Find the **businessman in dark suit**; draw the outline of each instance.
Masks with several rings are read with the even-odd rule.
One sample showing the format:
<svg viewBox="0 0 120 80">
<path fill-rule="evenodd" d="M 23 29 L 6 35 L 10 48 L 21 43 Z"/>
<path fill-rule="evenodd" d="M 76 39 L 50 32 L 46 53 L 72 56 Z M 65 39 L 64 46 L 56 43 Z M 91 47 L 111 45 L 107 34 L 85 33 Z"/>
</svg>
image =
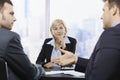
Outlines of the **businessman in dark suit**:
<svg viewBox="0 0 120 80">
<path fill-rule="evenodd" d="M 53 65 L 55 64 L 51 63 L 51 59 L 59 56 L 62 54 L 59 50 L 59 48 L 60 48 L 70 51 L 74 53 L 76 48 L 76 39 L 68 36 L 66 35 L 67 31 L 67 29 L 63 21 L 64 20 L 59 19 L 55 19 L 57 20 L 54 20 L 50 28 L 51 33 L 53 37 L 51 38 L 49 38 L 45 39 L 44 43 L 37 59 L 36 63 L 38 64 L 42 64 L 44 67 L 48 68 L 52 68 L 55 66 Z"/>
<path fill-rule="evenodd" d="M 32 64 L 25 53 L 24 54 L 23 48 L 21 44 L 19 35 L 17 33 L 10 31 L 12 28 L 13 24 L 16 20 L 15 15 L 14 17 L 13 5 L 11 1 L 9 0 L 0 0 L 0 57 L 1 57 L 7 62 L 8 66 L 8 70 L 9 80 L 38 80 L 41 76 L 45 74 L 44 69 L 40 66 L 42 65 L 36 65 Z"/>
<path fill-rule="evenodd" d="M 104 0 L 105 3 L 103 9 L 103 15 L 101 17 L 102 21 L 103 19 L 104 31 L 100 37 L 90 58 L 91 59 L 86 59 L 79 57 L 76 56 L 72 53 L 68 51 L 60 49 L 62 50 L 60 51 L 64 53 L 64 55 L 56 58 L 51 61 L 55 63 L 56 63 L 62 66 L 64 66 L 70 64 L 76 64 L 75 70 L 78 71 L 85 72 L 85 79 L 88 80 L 120 80 L 120 1 L 118 0 Z"/>
</svg>

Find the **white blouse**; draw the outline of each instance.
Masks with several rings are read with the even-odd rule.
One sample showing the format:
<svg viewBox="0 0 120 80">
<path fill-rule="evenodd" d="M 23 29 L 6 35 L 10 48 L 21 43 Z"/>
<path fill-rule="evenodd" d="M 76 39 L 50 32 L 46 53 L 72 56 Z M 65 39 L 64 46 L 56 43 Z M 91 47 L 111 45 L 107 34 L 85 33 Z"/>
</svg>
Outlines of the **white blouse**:
<svg viewBox="0 0 120 80">
<path fill-rule="evenodd" d="M 57 51 L 55 48 L 55 39 L 53 38 L 52 40 L 47 43 L 48 44 L 49 44 L 53 46 L 52 54 L 51 55 L 51 59 L 55 58 L 62 55 L 61 54 L 61 53 L 59 49 Z M 65 37 L 65 44 L 69 44 L 70 42 L 71 41 L 67 38 L 69 37 Z"/>
</svg>

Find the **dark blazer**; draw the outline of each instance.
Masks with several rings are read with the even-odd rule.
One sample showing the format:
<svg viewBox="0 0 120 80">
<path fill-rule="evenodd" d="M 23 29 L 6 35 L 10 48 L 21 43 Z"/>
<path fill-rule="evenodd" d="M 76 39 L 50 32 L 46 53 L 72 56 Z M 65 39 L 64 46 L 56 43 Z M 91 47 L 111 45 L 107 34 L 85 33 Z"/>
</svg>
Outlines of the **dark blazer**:
<svg viewBox="0 0 120 80">
<path fill-rule="evenodd" d="M 86 76 L 85 75 L 86 79 L 87 80 L 120 80 L 120 24 L 119 24 L 114 27 L 108 29 L 103 32 L 99 39 L 91 56 L 89 60 L 88 59 L 84 59 L 79 57 L 76 66 L 75 70 L 85 72 Z"/>
<path fill-rule="evenodd" d="M 6 29 L 0 28 L 0 56 L 6 60 L 8 65 L 9 80 L 33 80 L 33 78 L 37 75 L 37 71 L 38 71 L 36 66 L 32 64 L 31 63 L 27 56 L 24 52 L 21 44 L 19 35 L 14 32 L 10 31 Z"/>
<path fill-rule="evenodd" d="M 54 47 L 49 44 L 46 44 L 54 38 L 47 38 L 47 40 L 46 38 L 42 47 L 41 52 L 40 52 L 36 62 L 38 64 L 42 64 L 43 65 L 48 62 L 50 62 L 51 58 L 51 55 L 53 48 Z M 72 38 L 73 37 L 68 37 L 68 38 L 70 42 L 70 44 L 66 44 L 66 50 L 70 51 L 74 53 L 75 53 L 76 45 L 76 39 Z M 45 61 L 46 59 L 46 63 Z"/>
</svg>

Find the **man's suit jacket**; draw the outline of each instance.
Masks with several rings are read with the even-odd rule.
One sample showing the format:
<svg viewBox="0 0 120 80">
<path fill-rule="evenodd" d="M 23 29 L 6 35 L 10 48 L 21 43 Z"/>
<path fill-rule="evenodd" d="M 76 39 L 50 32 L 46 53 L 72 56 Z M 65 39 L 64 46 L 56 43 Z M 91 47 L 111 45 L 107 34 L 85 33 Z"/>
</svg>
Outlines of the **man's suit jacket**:
<svg viewBox="0 0 120 80">
<path fill-rule="evenodd" d="M 47 40 L 46 38 L 42 47 L 41 52 L 40 52 L 36 62 L 38 64 L 42 64 L 43 65 L 48 62 L 50 62 L 51 58 L 52 50 L 53 50 L 53 46 L 49 44 L 46 44 L 54 38 L 47 38 Z M 68 38 L 70 42 L 69 44 L 66 44 L 66 48 L 65 49 L 74 53 L 75 53 L 76 45 L 76 39 L 72 38 L 73 37 L 68 37 Z M 46 58 L 46 63 L 45 61 Z"/>
<path fill-rule="evenodd" d="M 28 58 L 27 56 L 24 52 L 20 41 L 19 35 L 14 32 L 10 31 L 6 29 L 0 28 L 0 56 L 6 60 L 8 65 L 9 80 L 33 80 L 34 76 L 35 77 L 37 73 L 37 67 L 36 69 L 35 65 L 31 64 L 31 63 Z"/>
<path fill-rule="evenodd" d="M 88 59 L 84 59 L 79 57 L 76 66 L 75 70 L 85 72 L 86 76 L 85 75 L 86 79 L 87 80 L 120 80 L 120 24 L 119 24 L 114 27 L 107 29 L 103 32 L 99 39 L 91 56 L 89 60 Z"/>
</svg>

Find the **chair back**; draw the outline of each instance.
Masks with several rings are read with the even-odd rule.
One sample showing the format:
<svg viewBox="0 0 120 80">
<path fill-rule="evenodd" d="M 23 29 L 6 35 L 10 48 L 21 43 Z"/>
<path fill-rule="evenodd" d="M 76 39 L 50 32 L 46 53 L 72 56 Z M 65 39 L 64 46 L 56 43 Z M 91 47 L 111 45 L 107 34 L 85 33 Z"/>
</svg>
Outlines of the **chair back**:
<svg viewBox="0 0 120 80">
<path fill-rule="evenodd" d="M 8 70 L 7 63 L 4 59 L 0 57 L 0 80 L 9 80 L 8 77 Z"/>
</svg>

